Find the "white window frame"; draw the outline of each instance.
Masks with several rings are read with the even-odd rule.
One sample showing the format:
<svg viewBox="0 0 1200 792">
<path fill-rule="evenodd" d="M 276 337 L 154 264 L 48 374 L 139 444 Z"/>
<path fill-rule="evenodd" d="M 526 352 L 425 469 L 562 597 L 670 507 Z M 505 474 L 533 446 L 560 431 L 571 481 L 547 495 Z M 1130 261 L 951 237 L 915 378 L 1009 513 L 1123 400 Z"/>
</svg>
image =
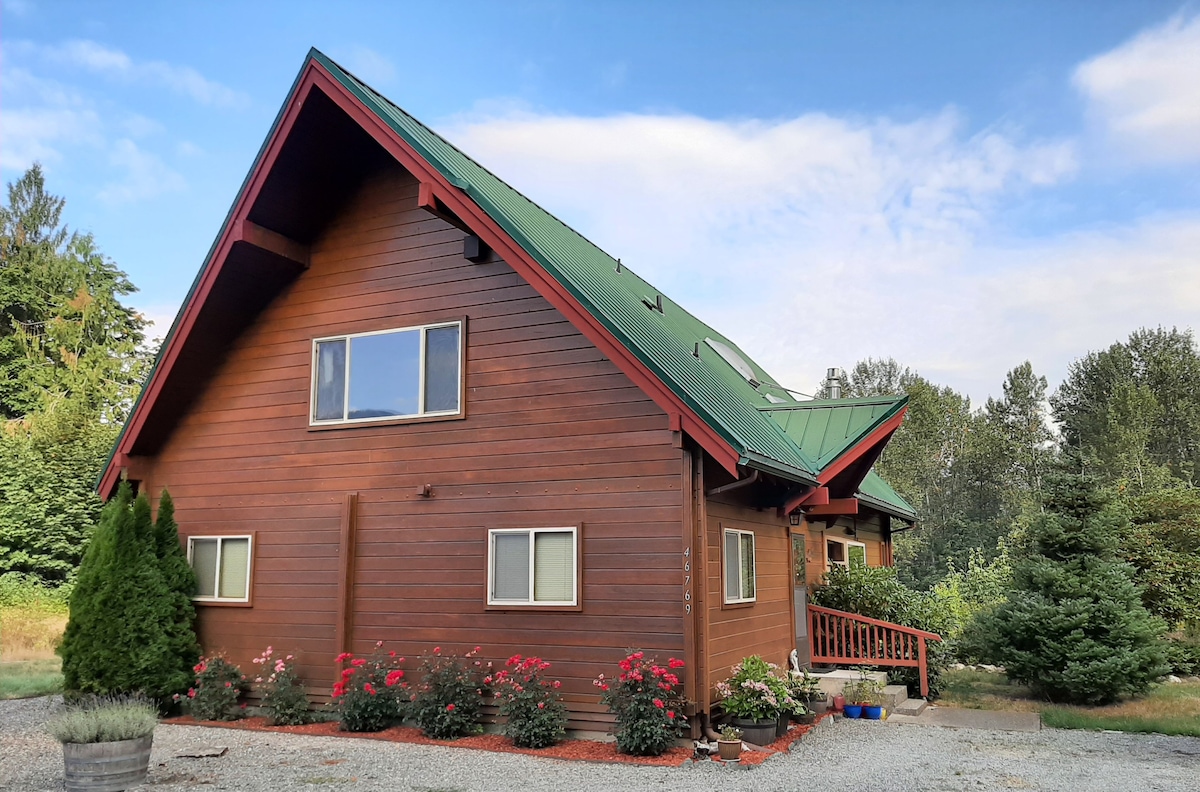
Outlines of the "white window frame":
<svg viewBox="0 0 1200 792">
<path fill-rule="evenodd" d="M 753 603 L 757 601 L 757 544 L 755 532 L 751 531 L 727 527 L 723 527 L 722 540 L 722 569 L 724 604 L 732 604 Z M 740 536 L 737 543 L 738 551 L 738 561 L 737 566 L 739 579 L 737 588 L 739 595 L 742 590 L 742 582 L 741 578 L 742 570 L 742 544 L 740 535 L 749 535 L 751 540 L 753 559 L 752 557 L 754 580 L 754 596 L 749 598 L 730 598 L 727 576 L 728 572 L 728 563 L 725 555 L 728 546 L 725 537 L 730 534 L 736 534 Z"/>
<path fill-rule="evenodd" d="M 463 393 L 465 330 L 463 320 L 455 320 L 429 324 L 316 338 L 312 339 L 309 426 L 323 426 L 366 423 L 428 417 L 461 415 L 463 408 Z M 317 381 L 319 368 L 318 345 L 326 342 L 345 341 L 345 362 L 343 402 L 343 415 L 347 417 L 350 406 L 349 399 L 351 360 L 351 341 L 356 338 L 414 331 L 420 331 L 418 370 L 418 412 L 406 415 L 380 416 L 362 418 L 316 419 L 317 393 Z M 427 331 L 445 327 L 457 327 L 459 331 L 458 364 L 458 408 L 453 410 L 425 412 L 426 340 Z"/>
<path fill-rule="evenodd" d="M 504 529 L 488 529 L 487 577 L 487 604 L 491 606 L 512 607 L 577 607 L 579 598 L 579 533 L 577 526 Z M 568 601 L 542 601 L 534 599 L 536 582 L 535 577 L 535 536 L 539 533 L 564 533 L 570 532 L 572 539 L 572 598 Z M 495 566 L 495 536 L 502 534 L 526 534 L 529 538 L 529 600 L 501 600 L 493 598 Z"/>
<path fill-rule="evenodd" d="M 865 543 L 851 539 L 826 535 L 825 542 L 834 542 L 843 545 L 843 556 L 845 560 L 840 562 L 831 560 L 828 554 L 828 546 L 826 545 L 825 552 L 827 569 L 835 565 L 840 566 L 846 569 L 850 568 L 849 548 L 853 546 L 863 547 L 863 552 L 864 566 L 868 566 L 867 559 L 867 549 Z"/>
<path fill-rule="evenodd" d="M 252 586 L 252 574 L 254 551 L 254 539 L 252 534 L 244 535 L 197 535 L 188 537 L 187 552 L 187 560 L 190 568 L 192 564 L 194 540 L 217 540 L 217 550 L 214 589 L 215 595 L 211 597 L 196 595 L 192 597 L 192 601 L 203 602 L 218 602 L 249 603 Z M 245 596 L 241 598 L 223 597 L 219 595 L 223 544 L 227 539 L 244 539 L 248 542 L 247 551 L 246 590 Z"/>
</svg>

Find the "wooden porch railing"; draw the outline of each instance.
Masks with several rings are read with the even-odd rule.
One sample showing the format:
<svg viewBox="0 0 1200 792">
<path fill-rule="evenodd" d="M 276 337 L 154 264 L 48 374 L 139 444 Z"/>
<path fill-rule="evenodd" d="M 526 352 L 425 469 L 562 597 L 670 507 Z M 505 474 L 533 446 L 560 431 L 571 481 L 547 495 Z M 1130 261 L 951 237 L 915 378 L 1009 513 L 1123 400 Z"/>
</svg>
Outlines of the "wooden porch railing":
<svg viewBox="0 0 1200 792">
<path fill-rule="evenodd" d="M 921 697 L 928 697 L 928 679 L 926 641 L 943 639 L 937 634 L 837 610 L 809 605 L 811 661 L 820 664 L 839 664 L 917 667 L 920 671 Z"/>
</svg>

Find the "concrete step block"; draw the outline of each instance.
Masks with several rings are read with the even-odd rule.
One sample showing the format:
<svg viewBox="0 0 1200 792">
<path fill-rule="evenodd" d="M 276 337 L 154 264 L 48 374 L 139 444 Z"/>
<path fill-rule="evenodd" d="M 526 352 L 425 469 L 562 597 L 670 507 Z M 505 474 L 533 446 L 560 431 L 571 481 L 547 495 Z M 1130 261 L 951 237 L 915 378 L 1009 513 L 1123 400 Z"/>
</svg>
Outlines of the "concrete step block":
<svg viewBox="0 0 1200 792">
<path fill-rule="evenodd" d="M 899 702 L 893 707 L 888 709 L 890 714 L 894 714 L 908 716 L 916 716 L 921 714 L 925 710 L 928 705 L 927 701 L 921 697 L 917 699 L 906 699 Z"/>
</svg>

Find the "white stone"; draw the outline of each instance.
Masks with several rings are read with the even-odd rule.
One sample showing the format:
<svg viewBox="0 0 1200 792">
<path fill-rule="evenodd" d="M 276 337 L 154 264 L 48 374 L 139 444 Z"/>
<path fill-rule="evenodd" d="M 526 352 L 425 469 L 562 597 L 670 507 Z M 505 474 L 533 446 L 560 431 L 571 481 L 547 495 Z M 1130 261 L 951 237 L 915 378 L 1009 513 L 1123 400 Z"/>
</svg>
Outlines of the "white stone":
<svg viewBox="0 0 1200 792">
<path fill-rule="evenodd" d="M 1179 684 L 1183 682 L 1178 676 L 1172 675 L 1167 676 L 1167 682 L 1173 684 Z"/>
</svg>

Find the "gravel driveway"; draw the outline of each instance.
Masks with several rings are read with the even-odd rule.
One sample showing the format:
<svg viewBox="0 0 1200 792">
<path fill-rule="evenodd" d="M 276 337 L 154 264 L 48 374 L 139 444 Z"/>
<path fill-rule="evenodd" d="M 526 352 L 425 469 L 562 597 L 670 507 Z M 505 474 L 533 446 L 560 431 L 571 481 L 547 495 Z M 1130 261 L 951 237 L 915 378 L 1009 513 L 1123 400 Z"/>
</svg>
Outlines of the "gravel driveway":
<svg viewBox="0 0 1200 792">
<path fill-rule="evenodd" d="M 578 763 L 450 748 L 166 725 L 156 730 L 149 785 L 142 790 L 242 790 L 258 792 L 335 789 L 449 792 L 456 789 L 489 792 L 573 792 L 577 790 L 752 791 L 821 789 L 826 790 L 1076 790 L 1126 792 L 1200 789 L 1200 740 L 1192 738 L 1045 730 L 1037 733 L 974 731 L 922 726 L 842 721 L 814 732 L 791 752 L 752 769 L 724 768 L 711 763 L 680 768 L 653 768 Z M 59 706 L 55 698 L 0 702 L 0 789 L 27 792 L 63 789 L 61 753 L 56 743 L 41 731 L 41 724 Z M 195 760 L 175 757 L 180 751 L 214 745 L 229 746 L 227 756 Z"/>
</svg>

